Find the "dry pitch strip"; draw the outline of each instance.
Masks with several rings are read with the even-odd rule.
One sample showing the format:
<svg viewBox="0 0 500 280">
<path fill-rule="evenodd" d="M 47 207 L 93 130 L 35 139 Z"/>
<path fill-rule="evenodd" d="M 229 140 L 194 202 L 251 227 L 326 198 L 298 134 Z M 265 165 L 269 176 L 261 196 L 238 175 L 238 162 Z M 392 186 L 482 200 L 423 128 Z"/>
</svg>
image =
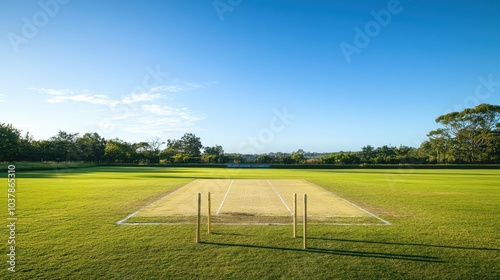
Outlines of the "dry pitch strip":
<svg viewBox="0 0 500 280">
<path fill-rule="evenodd" d="M 341 225 L 389 225 L 390 223 L 325 189 L 306 180 L 294 179 L 197 179 L 169 193 L 160 199 L 117 222 L 120 225 L 141 225 L 164 224 L 197 223 L 198 201 L 198 193 L 202 194 L 201 212 L 206 220 L 208 216 L 208 193 L 210 193 L 211 222 L 215 224 L 228 224 L 232 225 L 251 224 L 264 224 L 287 225 L 291 224 L 294 213 L 294 194 L 297 194 L 297 212 L 299 217 L 303 211 L 302 195 L 306 193 L 308 202 L 307 209 L 308 222 Z"/>
</svg>

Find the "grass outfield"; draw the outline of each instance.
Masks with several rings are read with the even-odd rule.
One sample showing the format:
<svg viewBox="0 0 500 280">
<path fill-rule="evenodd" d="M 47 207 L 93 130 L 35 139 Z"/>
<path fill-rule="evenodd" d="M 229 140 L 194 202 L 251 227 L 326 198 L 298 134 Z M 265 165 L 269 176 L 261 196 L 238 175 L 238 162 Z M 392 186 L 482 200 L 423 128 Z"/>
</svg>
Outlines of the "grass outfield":
<svg viewBox="0 0 500 280">
<path fill-rule="evenodd" d="M 97 278 L 108 279 L 198 278 L 225 279 L 320 279 L 331 278 L 356 279 L 500 279 L 500 185 L 500 170 L 310 170 L 175 168 L 145 168 L 137 167 L 111 168 L 94 168 L 17 173 L 16 273 L 9 272 L 5 253 L 0 279 L 93 279 Z M 291 238 L 291 226 L 240 226 L 218 225 L 211 236 L 202 231 L 203 244 L 195 244 L 195 230 L 193 224 L 136 226 L 120 226 L 115 223 L 130 214 L 153 203 L 169 192 L 186 184 L 196 178 L 275 179 L 305 179 L 322 187 L 392 223 L 388 226 L 366 226 L 310 225 L 308 250 L 301 250 L 301 239 Z M 7 228 L 4 232 L 4 250 L 7 254 Z M 3 214 L 6 225 L 7 210 L 5 205 Z"/>
</svg>

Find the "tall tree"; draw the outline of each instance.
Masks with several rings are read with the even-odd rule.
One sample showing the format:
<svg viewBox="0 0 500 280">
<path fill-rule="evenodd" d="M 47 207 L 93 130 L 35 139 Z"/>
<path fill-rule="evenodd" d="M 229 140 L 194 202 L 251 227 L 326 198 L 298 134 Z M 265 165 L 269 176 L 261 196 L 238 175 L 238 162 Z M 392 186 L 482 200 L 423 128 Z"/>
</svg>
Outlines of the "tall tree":
<svg viewBox="0 0 500 280">
<path fill-rule="evenodd" d="M 189 154 L 193 157 L 199 157 L 201 154 L 202 145 L 199 137 L 196 137 L 196 135 L 191 133 L 186 133 L 181 139 L 182 144 L 183 148 L 185 154 Z"/>
<path fill-rule="evenodd" d="M 397 163 L 396 160 L 396 155 L 395 148 L 391 146 L 384 145 L 384 146 L 376 148 L 374 152 L 375 154 L 374 163 L 379 164 L 392 164 Z"/>
<path fill-rule="evenodd" d="M 162 151 L 160 156 L 161 158 L 165 158 L 168 162 L 173 162 L 175 161 L 174 156 L 178 154 L 182 154 L 182 145 L 180 140 L 174 139 L 168 139 L 167 142 L 167 147 Z"/>
<path fill-rule="evenodd" d="M 172 153 L 176 154 L 180 153 L 183 154 L 187 154 L 193 157 L 200 156 L 201 152 L 201 148 L 203 147 L 201 143 L 200 138 L 191 133 L 185 133 L 181 139 L 167 139 L 167 146 L 166 150 Z"/>
<path fill-rule="evenodd" d="M 261 164 L 268 163 L 272 163 L 273 159 L 273 157 L 267 154 L 262 154 L 258 156 L 256 160 L 258 164 L 259 163 L 263 163 Z"/>
<path fill-rule="evenodd" d="M 431 163 L 444 164 L 453 162 L 455 160 L 455 156 L 459 153 L 453 149 L 455 141 L 446 130 L 440 129 L 436 129 L 427 134 L 429 141 L 422 143 L 421 148 L 427 151 L 428 156 Z"/>
<path fill-rule="evenodd" d="M 496 140 L 495 135 L 500 118 L 500 106 L 487 104 L 482 104 L 473 108 L 469 108 L 459 112 L 454 112 L 440 116 L 435 121 L 445 127 L 442 130 L 436 133 L 444 136 L 448 136 L 453 140 L 454 150 L 459 158 L 471 163 L 485 161 L 488 157 L 489 147 L 494 146 Z"/>
<path fill-rule="evenodd" d="M 160 154 L 161 150 L 161 146 L 165 144 L 166 143 L 162 141 L 161 138 L 157 137 L 156 138 L 152 138 L 148 140 L 148 145 L 149 149 L 153 154 L 158 155 Z"/>
<path fill-rule="evenodd" d="M 129 143 L 117 138 L 107 141 L 105 149 L 105 155 L 109 162 L 118 162 L 120 163 L 133 161 L 133 156 L 136 152 L 132 144 Z"/>
<path fill-rule="evenodd" d="M 171 162 L 180 162 L 199 161 L 201 153 L 202 145 L 199 137 L 191 133 L 186 133 L 179 139 L 168 139 L 166 149 L 160 155 L 165 158 Z"/>
<path fill-rule="evenodd" d="M 373 163 L 373 159 L 375 154 L 375 148 L 369 145 L 363 147 L 361 152 L 360 153 L 360 158 L 362 162 L 367 163 Z"/>
<path fill-rule="evenodd" d="M 77 145 L 78 133 L 70 133 L 63 131 L 59 131 L 57 135 L 50 138 L 49 140 L 51 143 L 52 153 L 56 160 L 60 161 L 64 161 L 81 160 L 78 147 Z"/>
<path fill-rule="evenodd" d="M 21 152 L 19 158 L 20 160 L 25 161 L 40 161 L 41 159 L 37 154 L 37 152 L 35 148 L 35 145 L 36 141 L 35 141 L 33 136 L 28 132 L 27 132 L 24 138 L 21 139 Z"/>
<path fill-rule="evenodd" d="M 0 161 L 10 161 L 18 159 L 21 149 L 21 131 L 15 128 L 12 124 L 8 124 L 0 123 Z"/>
<path fill-rule="evenodd" d="M 181 140 L 175 139 L 168 139 L 167 142 L 167 146 L 165 150 L 166 152 L 174 154 L 179 153 L 183 153 L 184 151 L 183 144 Z"/>
<path fill-rule="evenodd" d="M 106 140 L 97 133 L 85 133 L 82 137 L 78 138 L 77 141 L 81 154 L 82 160 L 89 162 L 94 162 L 99 163 L 104 156 L 106 145 Z"/>
<path fill-rule="evenodd" d="M 223 163 L 224 153 L 223 147 L 219 145 L 216 145 L 212 147 L 203 147 L 204 151 L 202 155 L 202 160 L 205 162 L 212 163 L 214 162 Z"/>
<path fill-rule="evenodd" d="M 291 160 L 292 158 L 293 162 L 301 164 L 305 162 L 305 154 L 304 150 L 300 149 L 299 149 L 291 155 Z"/>
</svg>

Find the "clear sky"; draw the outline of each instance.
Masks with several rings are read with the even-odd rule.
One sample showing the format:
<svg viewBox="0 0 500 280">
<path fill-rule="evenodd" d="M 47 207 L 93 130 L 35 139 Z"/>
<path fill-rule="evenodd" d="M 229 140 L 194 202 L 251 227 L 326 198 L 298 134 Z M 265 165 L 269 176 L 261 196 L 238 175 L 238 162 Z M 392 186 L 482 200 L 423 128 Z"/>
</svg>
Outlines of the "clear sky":
<svg viewBox="0 0 500 280">
<path fill-rule="evenodd" d="M 327 1 L 285 0 L 167 0 L 159 1 L 45 0 L 33 1 L 1 0 L 0 8 L 0 122 L 9 123 L 39 139 L 47 139 L 61 130 L 75 133 L 96 132 L 108 139 L 116 137 L 130 142 L 145 141 L 152 138 L 177 139 L 187 132 L 197 134 L 205 146 L 222 145 L 226 152 L 250 153 L 290 152 L 300 149 L 313 152 L 358 151 L 364 146 L 401 145 L 418 146 L 436 126 L 434 119 L 443 114 L 484 103 L 500 105 L 500 1 L 334 0 Z"/>
</svg>

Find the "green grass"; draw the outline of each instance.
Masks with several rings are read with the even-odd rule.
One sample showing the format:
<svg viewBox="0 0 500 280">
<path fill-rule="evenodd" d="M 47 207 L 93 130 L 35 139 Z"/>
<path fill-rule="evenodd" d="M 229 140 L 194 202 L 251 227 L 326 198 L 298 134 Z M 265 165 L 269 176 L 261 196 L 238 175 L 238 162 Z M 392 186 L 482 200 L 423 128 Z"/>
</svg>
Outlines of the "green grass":
<svg viewBox="0 0 500 280">
<path fill-rule="evenodd" d="M 373 170 L 365 169 L 351 170 L 227 169 L 213 168 L 96 167 L 92 168 L 23 172 L 17 172 L 17 184 L 16 273 L 8 272 L 5 253 L 0 279 L 97 279 L 192 279 L 199 278 L 222 279 L 443 279 L 498 279 L 500 275 L 500 235 L 499 231 L 500 195 L 500 170 Z M 301 239 L 291 238 L 292 226 L 216 226 L 211 236 L 202 231 L 202 244 L 194 244 L 195 225 L 117 226 L 117 221 L 160 198 L 166 193 L 189 182 L 194 178 L 303 178 L 320 185 L 390 222 L 391 226 L 348 226 L 310 225 L 309 250 L 301 250 Z M 4 229 L 4 252 L 7 253 L 8 229 Z M 3 213 L 6 225 L 7 211 L 5 205 Z M 4 187 L 5 204 L 7 191 Z"/>
<path fill-rule="evenodd" d="M 58 170 L 62 169 L 75 168 L 94 167 L 97 165 L 92 163 L 74 162 L 15 162 L 13 163 L 2 163 L 2 165 L 11 165 L 9 164 L 15 165 L 17 171 L 24 171 L 45 170 Z"/>
</svg>

